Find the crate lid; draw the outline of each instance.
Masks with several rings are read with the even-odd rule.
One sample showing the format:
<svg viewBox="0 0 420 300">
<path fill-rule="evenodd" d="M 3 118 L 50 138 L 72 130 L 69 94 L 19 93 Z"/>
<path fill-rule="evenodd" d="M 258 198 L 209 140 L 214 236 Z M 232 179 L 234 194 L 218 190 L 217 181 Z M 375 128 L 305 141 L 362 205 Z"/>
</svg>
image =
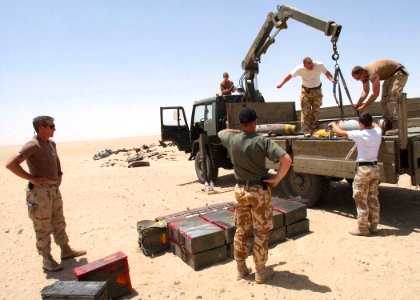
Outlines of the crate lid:
<svg viewBox="0 0 420 300">
<path fill-rule="evenodd" d="M 58 281 L 53 284 L 45 287 L 44 287 L 41 292 L 43 299 L 58 299 L 57 296 L 60 296 L 60 299 L 76 299 L 74 296 L 77 296 L 77 299 L 94 299 L 92 297 L 100 294 L 106 289 L 107 285 L 107 281 Z"/>
<path fill-rule="evenodd" d="M 120 251 L 100 259 L 84 265 L 77 267 L 73 268 L 73 273 L 77 276 L 79 276 L 91 271 L 96 270 L 116 262 L 119 261 L 127 259 L 127 255 Z"/>
</svg>

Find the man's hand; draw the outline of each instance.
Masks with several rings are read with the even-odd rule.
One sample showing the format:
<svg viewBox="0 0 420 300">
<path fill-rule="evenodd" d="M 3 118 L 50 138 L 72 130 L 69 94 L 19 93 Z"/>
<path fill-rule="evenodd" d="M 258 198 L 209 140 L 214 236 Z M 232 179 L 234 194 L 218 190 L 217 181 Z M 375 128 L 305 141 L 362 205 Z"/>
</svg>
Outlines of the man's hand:
<svg viewBox="0 0 420 300">
<path fill-rule="evenodd" d="M 29 180 L 29 181 L 36 186 L 47 186 L 48 184 L 48 179 L 44 178 L 43 178 L 34 177 Z"/>
<path fill-rule="evenodd" d="M 283 85 L 282 84 L 278 84 L 277 87 L 279 90 Z"/>
<path fill-rule="evenodd" d="M 270 179 L 268 179 L 262 180 L 270 186 L 270 188 L 272 188 L 276 187 L 279 183 L 281 181 L 274 178 Z"/>
<path fill-rule="evenodd" d="M 366 104 L 363 104 L 358 107 L 357 108 L 360 113 L 361 113 L 366 110 L 367 106 L 366 108 Z"/>
</svg>

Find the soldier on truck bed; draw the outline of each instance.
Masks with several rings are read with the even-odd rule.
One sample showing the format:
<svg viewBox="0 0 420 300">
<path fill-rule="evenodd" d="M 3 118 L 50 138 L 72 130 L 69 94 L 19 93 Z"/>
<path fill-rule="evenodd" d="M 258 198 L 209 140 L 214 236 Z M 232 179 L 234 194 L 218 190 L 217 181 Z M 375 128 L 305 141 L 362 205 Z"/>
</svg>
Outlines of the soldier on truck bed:
<svg viewBox="0 0 420 300">
<path fill-rule="evenodd" d="M 354 79 L 363 83 L 363 87 L 361 95 L 355 106 L 359 112 L 364 112 L 368 106 L 376 100 L 380 92 L 380 81 L 383 80 L 381 102 L 381 112 L 390 128 L 393 120 L 397 115 L 397 108 L 398 102 L 401 98 L 403 93 L 403 89 L 408 79 L 409 74 L 402 64 L 393 60 L 385 59 L 372 62 L 364 67 L 356 66 L 352 69 L 352 76 Z M 386 131 L 385 135 L 394 135 L 398 134 L 398 130 L 389 128 L 390 130 Z M 365 103 L 365 101 L 369 93 L 370 88 L 369 80 L 372 84 L 372 93 Z"/>
<path fill-rule="evenodd" d="M 229 74 L 226 72 L 224 72 L 223 75 L 223 80 L 220 84 L 220 87 L 222 95 L 230 95 L 237 90 L 236 89 L 236 88 L 231 80 L 229 80 Z"/>
<path fill-rule="evenodd" d="M 277 86 L 279 89 L 293 77 L 301 76 L 302 80 L 301 97 L 301 120 L 302 128 L 305 137 L 310 137 L 318 126 L 319 113 L 322 102 L 323 95 L 322 93 L 320 77 L 322 72 L 333 84 L 335 81 L 331 74 L 321 62 L 314 61 L 309 57 L 305 57 L 302 64 L 299 65 L 280 82 Z"/>
</svg>

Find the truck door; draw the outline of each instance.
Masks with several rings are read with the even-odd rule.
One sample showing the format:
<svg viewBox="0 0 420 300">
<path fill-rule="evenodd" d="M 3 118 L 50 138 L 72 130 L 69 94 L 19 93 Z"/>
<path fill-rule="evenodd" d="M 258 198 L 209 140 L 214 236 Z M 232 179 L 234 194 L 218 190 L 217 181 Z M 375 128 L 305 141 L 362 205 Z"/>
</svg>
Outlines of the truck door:
<svg viewBox="0 0 420 300">
<path fill-rule="evenodd" d="M 184 109 L 179 106 L 174 107 L 160 107 L 161 129 L 161 137 L 162 141 L 170 141 L 174 142 L 177 146 L 179 151 L 191 152 L 191 146 L 189 129 Z"/>
</svg>

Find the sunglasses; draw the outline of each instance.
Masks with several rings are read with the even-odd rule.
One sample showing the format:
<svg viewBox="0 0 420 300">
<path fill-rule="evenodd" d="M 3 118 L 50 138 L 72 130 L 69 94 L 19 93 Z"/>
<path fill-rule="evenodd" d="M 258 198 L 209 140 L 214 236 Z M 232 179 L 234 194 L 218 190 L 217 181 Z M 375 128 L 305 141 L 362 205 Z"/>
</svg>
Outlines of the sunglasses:
<svg viewBox="0 0 420 300">
<path fill-rule="evenodd" d="M 52 125 L 43 125 L 43 127 L 49 127 L 51 129 L 55 129 L 55 125 L 54 124 Z"/>
</svg>

